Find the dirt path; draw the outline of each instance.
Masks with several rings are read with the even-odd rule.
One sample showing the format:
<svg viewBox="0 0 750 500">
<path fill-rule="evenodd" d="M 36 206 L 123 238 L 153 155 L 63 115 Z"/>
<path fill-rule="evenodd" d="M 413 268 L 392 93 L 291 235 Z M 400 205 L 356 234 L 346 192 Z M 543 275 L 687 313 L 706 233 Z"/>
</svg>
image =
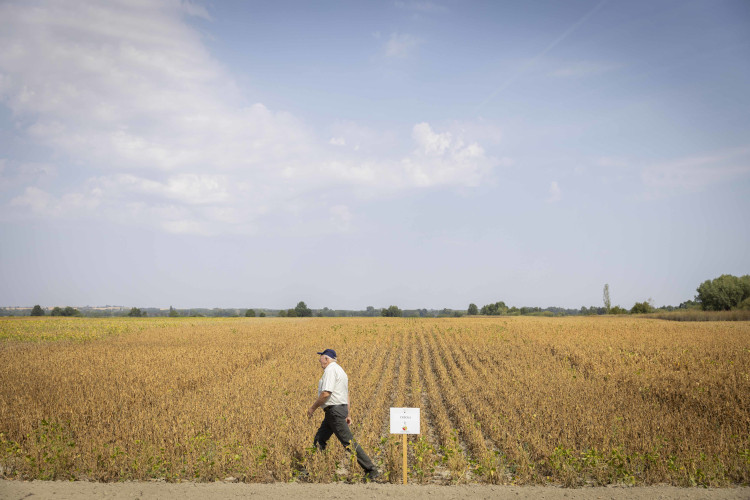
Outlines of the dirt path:
<svg viewBox="0 0 750 500">
<path fill-rule="evenodd" d="M 456 486 L 430 486 L 378 484 L 282 484 L 188 483 L 132 482 L 116 483 L 24 481 L 0 480 L 0 500 L 35 499 L 75 500 L 152 498 L 182 500 L 196 500 L 208 498 L 264 498 L 297 499 L 318 498 L 351 499 L 403 498 L 436 500 L 473 498 L 482 499 L 530 499 L 561 500 L 582 499 L 586 500 L 655 499 L 699 499 L 746 500 L 750 498 L 750 487 L 719 489 L 692 488 L 686 489 L 667 486 L 637 487 L 607 487 L 572 489 L 548 487 L 492 486 L 478 485 Z"/>
</svg>

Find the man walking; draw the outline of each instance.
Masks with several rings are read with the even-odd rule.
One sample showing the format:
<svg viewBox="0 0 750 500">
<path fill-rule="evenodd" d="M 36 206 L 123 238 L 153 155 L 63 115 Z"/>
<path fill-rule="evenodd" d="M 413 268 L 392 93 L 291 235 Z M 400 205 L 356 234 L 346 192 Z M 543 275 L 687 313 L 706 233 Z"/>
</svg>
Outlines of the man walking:
<svg viewBox="0 0 750 500">
<path fill-rule="evenodd" d="M 345 372 L 336 361 L 336 352 L 332 349 L 326 349 L 318 353 L 320 364 L 324 371 L 318 385 L 318 397 L 308 411 L 308 418 L 311 418 L 316 409 L 322 406 L 325 414 L 324 418 L 314 438 L 314 444 L 321 449 L 325 449 L 327 442 L 334 433 L 345 448 L 349 447 L 353 437 L 349 427 L 351 420 L 349 415 L 348 378 Z M 371 481 L 379 475 L 377 469 L 360 445 L 355 442 L 355 449 L 359 465 L 365 470 L 365 477 Z"/>
</svg>

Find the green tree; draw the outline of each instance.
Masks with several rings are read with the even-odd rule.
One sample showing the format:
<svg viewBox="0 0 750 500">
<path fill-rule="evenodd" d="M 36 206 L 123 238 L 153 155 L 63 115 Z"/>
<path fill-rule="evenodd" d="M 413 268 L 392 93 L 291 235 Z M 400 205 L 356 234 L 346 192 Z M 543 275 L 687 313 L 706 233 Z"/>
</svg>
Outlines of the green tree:
<svg viewBox="0 0 750 500">
<path fill-rule="evenodd" d="M 610 312 L 611 307 L 611 303 L 609 291 L 609 285 L 605 283 L 603 291 L 603 298 L 604 306 L 608 315 Z"/>
<path fill-rule="evenodd" d="M 701 307 L 700 303 L 694 300 L 688 300 L 679 304 L 678 309 L 701 309 Z"/>
<path fill-rule="evenodd" d="M 261 311 L 259 315 L 259 317 L 266 317 L 266 313 L 263 311 Z"/>
<path fill-rule="evenodd" d="M 480 311 L 481 315 L 503 315 L 508 314 L 509 310 L 504 301 L 499 301 L 493 304 L 488 304 L 482 307 Z"/>
<path fill-rule="evenodd" d="M 169 317 L 179 317 L 179 314 L 176 309 L 175 309 L 171 306 L 170 305 L 169 313 Z"/>
<path fill-rule="evenodd" d="M 294 309 L 296 316 L 301 317 L 311 317 L 312 315 L 312 309 L 308 308 L 304 301 L 300 301 Z"/>
<path fill-rule="evenodd" d="M 473 303 L 470 303 L 470 304 L 467 311 L 468 315 L 477 315 L 479 311 L 477 305 Z"/>
<path fill-rule="evenodd" d="M 80 311 L 70 306 L 64 307 L 66 308 L 54 307 L 51 313 L 52 316 L 62 316 L 66 317 L 77 316 L 82 316 Z"/>
<path fill-rule="evenodd" d="M 129 317 L 140 317 L 142 316 L 142 312 L 139 308 L 133 307 L 132 307 L 128 314 Z"/>
<path fill-rule="evenodd" d="M 280 310 L 278 313 L 278 317 L 286 317 L 287 315 L 287 311 L 285 310 Z"/>
<path fill-rule="evenodd" d="M 741 277 L 725 274 L 717 278 L 703 282 L 697 289 L 698 294 L 696 298 L 701 304 L 702 309 L 707 310 L 729 310 L 736 307 L 750 296 L 750 275 L 746 275 Z"/>
<path fill-rule="evenodd" d="M 245 312 L 245 317 L 256 317 L 256 313 L 254 309 L 247 309 L 246 314 Z"/>
<path fill-rule="evenodd" d="M 645 314 L 653 312 L 654 310 L 653 306 L 648 301 L 644 301 L 639 303 L 638 302 L 634 304 L 630 311 L 633 314 Z"/>
<path fill-rule="evenodd" d="M 82 316 L 81 312 L 75 308 L 74 308 L 70 306 L 66 306 L 63 311 L 63 315 L 66 316 L 70 317 L 75 316 Z"/>
<path fill-rule="evenodd" d="M 44 310 L 42 309 L 40 305 L 34 305 L 32 309 L 30 315 L 33 316 L 44 316 L 45 314 Z"/>
<path fill-rule="evenodd" d="M 286 317 L 298 317 L 296 309 L 288 309 L 286 313 Z"/>
<path fill-rule="evenodd" d="M 395 305 L 392 305 L 387 308 L 381 309 L 381 316 L 388 317 L 402 317 L 403 315 L 403 311 Z"/>
</svg>

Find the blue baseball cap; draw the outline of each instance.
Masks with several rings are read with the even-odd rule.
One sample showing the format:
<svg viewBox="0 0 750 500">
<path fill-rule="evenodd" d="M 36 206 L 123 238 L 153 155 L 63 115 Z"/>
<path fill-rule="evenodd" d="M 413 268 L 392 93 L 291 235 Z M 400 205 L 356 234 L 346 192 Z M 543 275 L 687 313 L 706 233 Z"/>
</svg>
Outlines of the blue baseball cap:
<svg viewBox="0 0 750 500">
<path fill-rule="evenodd" d="M 320 352 L 319 352 L 316 354 L 322 355 L 326 355 L 333 359 L 336 359 L 336 354 L 335 350 L 331 349 L 325 349 L 324 351 Z"/>
</svg>

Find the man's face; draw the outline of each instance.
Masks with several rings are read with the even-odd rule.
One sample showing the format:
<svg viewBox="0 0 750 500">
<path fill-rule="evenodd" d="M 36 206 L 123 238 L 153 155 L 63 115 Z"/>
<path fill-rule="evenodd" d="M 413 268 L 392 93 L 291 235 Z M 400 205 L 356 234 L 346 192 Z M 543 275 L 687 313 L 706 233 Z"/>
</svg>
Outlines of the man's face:
<svg viewBox="0 0 750 500">
<path fill-rule="evenodd" d="M 323 355 L 320 355 L 319 362 L 320 360 L 321 368 L 325 369 L 326 368 L 330 361 L 327 356 Z"/>
</svg>

